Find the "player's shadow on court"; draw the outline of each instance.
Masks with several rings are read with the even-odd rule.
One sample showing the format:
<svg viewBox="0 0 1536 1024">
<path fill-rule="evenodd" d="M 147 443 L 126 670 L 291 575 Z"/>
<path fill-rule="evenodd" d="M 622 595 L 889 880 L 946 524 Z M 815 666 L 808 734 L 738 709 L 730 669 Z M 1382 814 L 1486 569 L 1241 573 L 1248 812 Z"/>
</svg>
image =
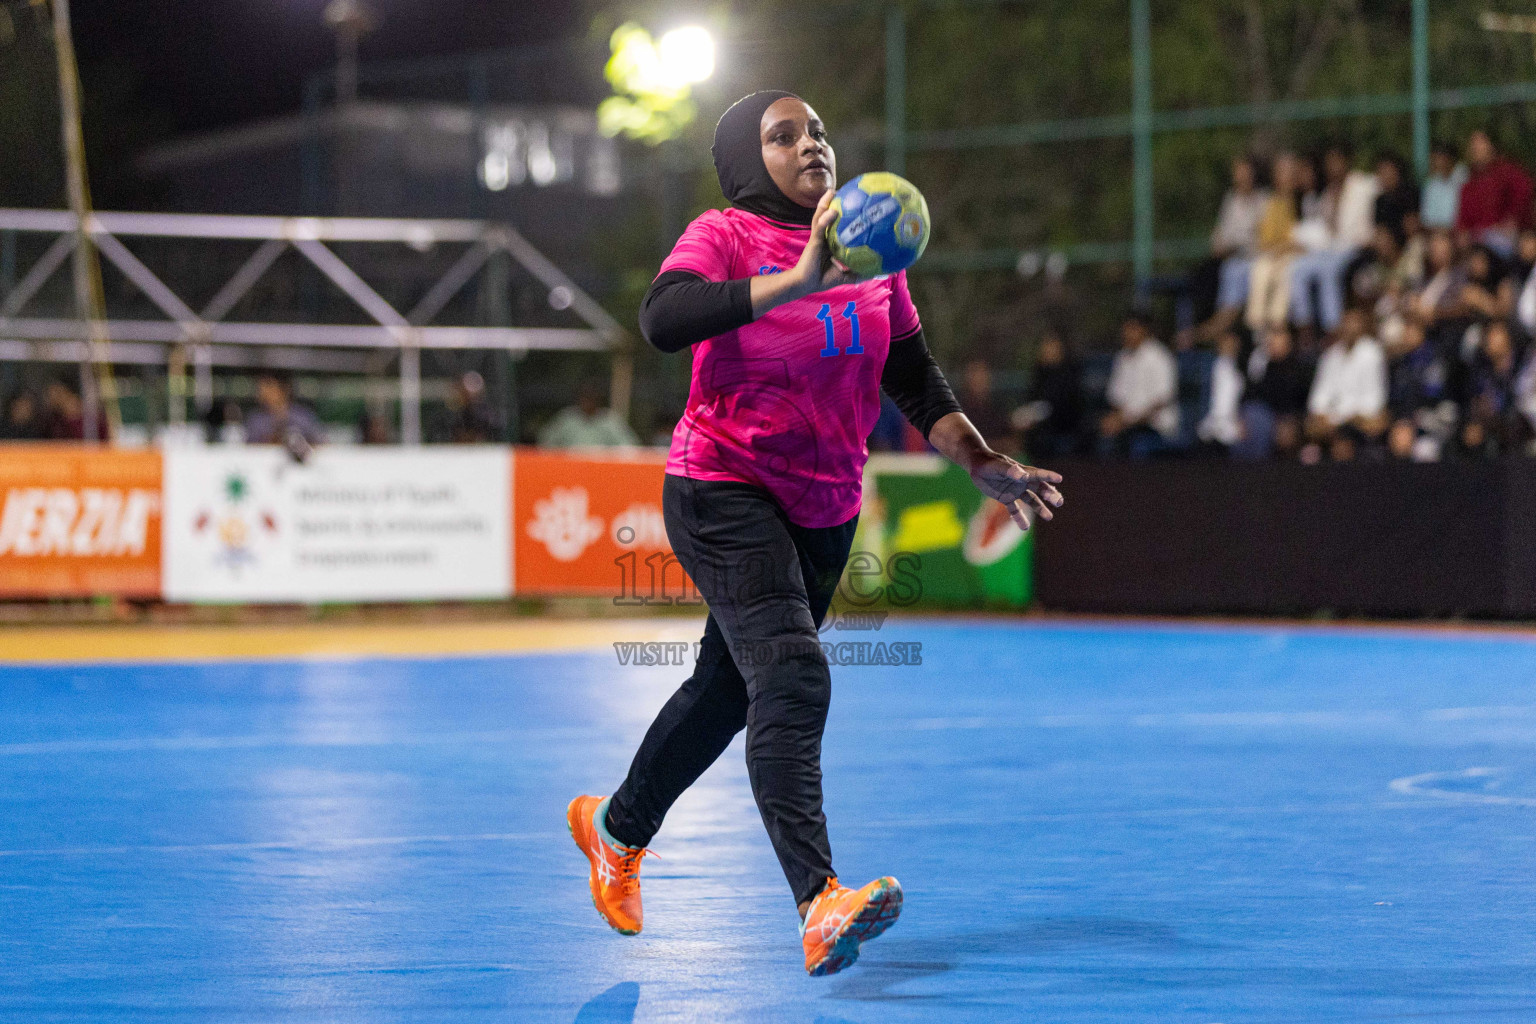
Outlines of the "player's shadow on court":
<svg viewBox="0 0 1536 1024">
<path fill-rule="evenodd" d="M 1082 948 L 1122 947 L 1147 952 L 1177 952 L 1190 947 L 1172 927 L 1160 923 L 1108 917 L 1044 918 L 1020 922 L 1009 928 L 950 937 L 903 940 L 890 936 L 872 943 L 855 968 L 846 974 L 829 998 L 872 1001 L 911 1001 L 951 999 L 952 993 L 908 994 L 890 991 L 899 984 L 943 974 L 970 960 L 1001 956 L 1015 958 L 1047 955 Z"/>
<path fill-rule="evenodd" d="M 635 982 L 621 982 L 606 990 L 586 1003 L 578 1012 L 574 1024 L 633 1024 L 641 987 Z"/>
</svg>

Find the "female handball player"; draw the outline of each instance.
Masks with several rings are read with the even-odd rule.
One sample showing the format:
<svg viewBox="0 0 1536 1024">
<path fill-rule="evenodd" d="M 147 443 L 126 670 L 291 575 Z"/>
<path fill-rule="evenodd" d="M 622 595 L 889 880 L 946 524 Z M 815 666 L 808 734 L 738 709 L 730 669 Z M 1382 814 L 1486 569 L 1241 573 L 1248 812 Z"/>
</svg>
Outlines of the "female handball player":
<svg viewBox="0 0 1536 1024">
<path fill-rule="evenodd" d="M 856 961 L 861 943 L 885 931 L 899 915 L 903 890 L 890 876 L 853 890 L 837 882 L 822 804 L 821 743 L 830 700 L 832 677 L 817 634 L 848 558 L 861 503 L 867 439 L 879 414 L 882 388 L 937 451 L 966 470 L 982 493 L 1008 507 L 1020 530 L 1062 505 L 1058 474 L 1021 465 L 990 448 L 965 416 L 927 346 L 904 271 L 864 280 L 831 259 L 827 241 L 836 177 L 835 154 L 816 111 L 792 93 L 765 90 L 740 99 L 718 121 L 711 150 L 728 209 L 707 211 L 690 224 L 663 264 L 641 305 L 643 335 L 664 352 L 694 348 L 689 399 L 672 438 L 663 489 L 663 517 L 672 549 L 710 608 L 694 673 L 664 705 L 642 741 L 624 782 L 608 798 L 580 795 L 568 806 L 568 826 L 590 863 L 590 891 L 596 908 L 614 929 L 629 936 L 642 930 L 639 863 L 671 806 L 745 728 L 747 765 L 754 798 L 800 913 L 806 969 L 812 976 L 834 974 Z"/>
</svg>

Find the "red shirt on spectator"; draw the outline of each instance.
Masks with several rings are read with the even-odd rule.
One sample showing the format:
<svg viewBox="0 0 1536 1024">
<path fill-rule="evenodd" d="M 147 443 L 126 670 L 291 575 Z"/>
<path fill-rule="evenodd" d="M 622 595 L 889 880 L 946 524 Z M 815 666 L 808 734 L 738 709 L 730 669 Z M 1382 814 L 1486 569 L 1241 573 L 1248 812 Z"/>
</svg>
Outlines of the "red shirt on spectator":
<svg viewBox="0 0 1536 1024">
<path fill-rule="evenodd" d="M 1521 229 L 1532 225 L 1533 180 L 1517 163 L 1502 157 L 1497 157 L 1480 169 L 1474 169 L 1462 188 L 1456 228 L 1476 234 L 1511 219 Z"/>
<path fill-rule="evenodd" d="M 84 418 L 83 414 L 58 416 L 53 419 L 49 427 L 49 438 L 55 440 L 82 440 L 86 437 Z M 110 440 L 105 411 L 101 411 L 98 416 L 96 424 L 96 441 L 106 441 Z"/>
</svg>

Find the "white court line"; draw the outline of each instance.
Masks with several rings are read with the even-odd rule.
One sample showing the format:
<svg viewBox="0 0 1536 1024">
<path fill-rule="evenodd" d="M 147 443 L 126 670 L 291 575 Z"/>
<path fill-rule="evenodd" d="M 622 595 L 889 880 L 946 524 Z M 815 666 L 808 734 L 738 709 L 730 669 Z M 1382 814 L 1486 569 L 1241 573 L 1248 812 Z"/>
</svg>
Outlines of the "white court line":
<svg viewBox="0 0 1536 1024">
<path fill-rule="evenodd" d="M 1459 722 L 1522 721 L 1536 717 L 1536 708 L 1523 705 L 1434 709 L 1417 713 L 1387 711 L 1333 712 L 1327 711 L 1186 713 L 1123 715 L 1082 715 L 933 717 L 891 721 L 886 728 L 920 731 L 964 730 L 998 728 L 1099 728 L 1123 726 L 1142 728 L 1268 728 L 1300 726 L 1331 729 Z M 330 748 L 394 746 L 415 747 L 526 741 L 531 736 L 588 735 L 588 727 L 562 727 L 416 735 L 319 735 L 257 734 L 226 736 L 162 736 L 60 739 L 0 744 L 0 757 L 79 753 L 92 753 L 212 751 L 285 747 Z"/>
<path fill-rule="evenodd" d="M 1450 721 L 1492 719 L 1526 718 L 1536 714 L 1536 707 L 1522 706 L 1474 706 L 1468 707 L 1437 709 L 1423 713 L 1426 719 L 1437 721 Z"/>
<path fill-rule="evenodd" d="M 962 730 L 996 728 L 1081 728 L 1127 726 L 1142 728 L 1269 728 L 1302 726 L 1316 728 L 1356 728 L 1364 726 L 1404 726 L 1429 723 L 1509 721 L 1536 718 L 1536 706 L 1493 706 L 1426 710 L 1418 714 L 1392 711 L 1330 712 L 1326 711 L 1189 713 L 1124 715 L 1051 715 L 1019 718 L 982 716 L 922 718 L 890 723 L 893 728 L 920 731 Z M 413 736 L 389 735 L 298 736 L 281 734 L 255 734 L 240 736 L 176 736 L 61 739 L 0 744 L 0 757 L 77 753 L 91 753 L 211 751 L 287 747 L 314 747 L 437 746 L 524 741 L 534 732 L 543 737 L 587 733 L 584 728 L 558 727 L 548 729 L 450 733 Z"/>
<path fill-rule="evenodd" d="M 1331 728 L 1406 724 L 1416 720 L 1414 714 L 1395 711 L 1361 710 L 1357 711 L 1251 711 L 1144 714 L 1131 717 L 1131 724 L 1141 727 L 1277 727 L 1304 726 Z"/>
<path fill-rule="evenodd" d="M 0 757 L 66 753 L 99 753 L 157 751 L 210 751 L 288 747 L 443 746 L 484 743 L 502 744 L 526 740 L 532 735 L 548 736 L 585 731 L 565 728 L 542 730 L 530 729 L 419 735 L 366 735 L 300 736 L 281 734 L 256 734 L 240 736 L 206 736 L 87 738 L 0 744 Z"/>
<path fill-rule="evenodd" d="M 1415 712 L 1396 709 L 1257 711 L 1122 714 L 1067 714 L 1015 717 L 942 717 L 910 719 L 895 727 L 921 731 L 999 727 L 1076 728 L 1127 726 L 1142 728 L 1255 728 L 1306 727 L 1328 729 L 1371 727 L 1402 727 L 1432 723 L 1526 721 L 1536 717 L 1536 706 L 1490 706 L 1431 709 Z"/>
<path fill-rule="evenodd" d="M 453 844 L 475 842 L 504 842 L 547 841 L 558 836 L 556 832 L 539 833 L 495 833 L 452 835 L 296 839 L 264 842 L 80 847 L 22 850 L 0 850 L 0 857 L 55 857 L 132 854 L 140 853 L 227 852 L 306 850 L 331 850 L 428 844 Z"/>
<path fill-rule="evenodd" d="M 1490 779 L 1492 785 L 1498 785 L 1498 777 L 1505 773 L 1506 769 L 1481 766 L 1477 766 L 1458 771 L 1432 772 L 1398 778 L 1388 784 L 1392 790 L 1399 793 L 1418 796 L 1429 796 L 1455 803 L 1536 807 L 1536 798 L 1526 797 L 1515 797 L 1483 792 L 1471 792 L 1440 788 L 1433 783 L 1478 779 Z"/>
<path fill-rule="evenodd" d="M 926 816 L 901 818 L 865 819 L 841 823 L 838 830 L 877 833 L 899 828 L 943 828 L 984 824 L 1011 825 L 1077 821 L 1176 818 L 1188 817 L 1217 818 L 1223 815 L 1265 816 L 1286 815 L 1347 814 L 1357 815 L 1366 812 L 1423 808 L 1422 801 L 1376 801 L 1367 803 L 1262 805 L 1242 806 L 1193 806 L 1145 809 L 1113 809 L 982 816 Z"/>
<path fill-rule="evenodd" d="M 909 720 L 909 727 L 914 730 L 924 731 L 929 730 L 965 729 L 984 728 L 991 726 L 1011 724 L 1003 720 L 981 717 L 940 717 Z"/>
<path fill-rule="evenodd" d="M 0 670 L 97 669 L 150 669 L 168 667 L 214 668 L 240 666 L 344 666 L 376 662 L 417 662 L 487 660 L 576 655 L 599 657 L 612 651 L 611 642 L 573 641 L 569 644 L 555 644 L 545 647 L 435 651 L 318 650 L 269 653 L 159 655 L 134 658 L 91 657 L 48 659 L 0 659 Z"/>
</svg>

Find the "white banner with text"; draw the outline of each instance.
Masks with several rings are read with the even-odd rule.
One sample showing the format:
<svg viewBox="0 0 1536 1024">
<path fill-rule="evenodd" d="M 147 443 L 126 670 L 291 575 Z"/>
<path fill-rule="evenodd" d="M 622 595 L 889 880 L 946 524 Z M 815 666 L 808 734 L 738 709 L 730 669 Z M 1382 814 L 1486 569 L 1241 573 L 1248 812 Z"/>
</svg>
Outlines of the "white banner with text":
<svg viewBox="0 0 1536 1024">
<path fill-rule="evenodd" d="M 511 594 L 510 456 L 506 447 L 418 449 L 321 448 L 301 465 L 277 447 L 222 447 L 166 451 L 164 467 L 163 584 L 166 601 L 299 602 L 503 598 Z"/>
</svg>

